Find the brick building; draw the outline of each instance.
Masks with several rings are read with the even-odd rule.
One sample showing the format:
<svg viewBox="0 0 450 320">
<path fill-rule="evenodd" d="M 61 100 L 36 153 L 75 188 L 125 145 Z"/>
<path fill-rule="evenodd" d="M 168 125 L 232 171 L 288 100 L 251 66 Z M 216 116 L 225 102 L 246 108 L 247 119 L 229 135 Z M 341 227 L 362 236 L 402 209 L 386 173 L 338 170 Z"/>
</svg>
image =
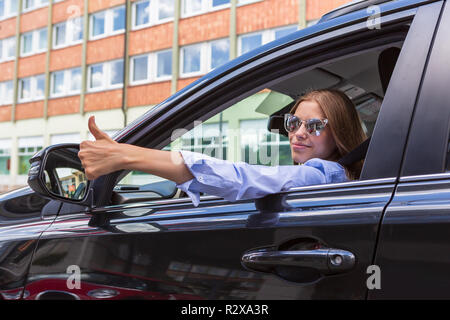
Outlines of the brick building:
<svg viewBox="0 0 450 320">
<path fill-rule="evenodd" d="M 48 145 L 66 142 L 78 142 L 90 138 L 87 128 L 87 117 L 95 115 L 99 126 L 111 135 L 172 94 L 219 65 L 262 44 L 314 23 L 322 14 L 350 1 L 346 0 L 93 0 L 0 0 L 0 191 L 27 183 L 28 160 L 35 152 Z"/>
</svg>

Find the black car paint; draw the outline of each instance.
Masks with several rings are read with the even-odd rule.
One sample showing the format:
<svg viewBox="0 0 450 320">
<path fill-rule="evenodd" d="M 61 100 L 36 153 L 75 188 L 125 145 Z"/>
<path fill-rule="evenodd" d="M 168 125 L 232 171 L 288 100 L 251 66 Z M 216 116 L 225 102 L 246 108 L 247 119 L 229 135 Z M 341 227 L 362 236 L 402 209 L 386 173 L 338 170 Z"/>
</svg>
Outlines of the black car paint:
<svg viewBox="0 0 450 320">
<path fill-rule="evenodd" d="M 203 197 L 199 207 L 194 208 L 189 199 L 160 200 L 143 203 L 100 207 L 88 213 L 83 208 L 64 203 L 57 217 L 61 203 L 52 201 L 43 205 L 40 214 L 30 220 L 2 220 L 0 226 L 0 293 L 3 299 L 26 298 L 25 280 L 47 279 L 67 273 L 67 268 L 72 265 L 79 265 L 83 274 L 122 274 L 124 287 L 132 288 L 133 279 L 145 278 L 170 283 L 177 282 L 179 286 L 158 287 L 161 294 L 191 294 L 199 299 L 264 299 L 341 298 L 364 299 L 368 293 L 366 285 L 366 267 L 374 262 L 389 270 L 391 248 L 408 233 L 408 228 L 400 229 L 398 238 L 385 238 L 393 233 L 388 229 L 411 216 L 393 216 L 393 223 L 388 219 L 396 207 L 404 203 L 403 193 L 408 197 L 411 193 L 407 180 L 392 199 L 398 178 L 389 174 L 380 179 L 295 189 L 285 194 L 288 207 L 273 211 L 262 210 L 257 201 L 242 201 L 230 203 L 216 197 Z M 241 265 L 241 256 L 248 250 L 267 247 L 279 250 L 301 247 L 304 242 L 351 251 L 357 258 L 357 266 L 348 273 L 309 279 L 308 283 L 300 283 L 296 276 L 297 270 L 283 268 L 273 271 L 278 275 L 250 272 Z M 404 102 L 409 109 L 401 112 L 412 112 L 430 45 L 423 45 L 422 51 L 414 48 L 412 61 L 402 57 L 406 65 L 397 67 L 392 78 L 408 83 L 408 89 L 386 95 L 386 103 Z M 417 28 L 419 36 L 411 40 L 411 46 L 419 41 L 432 41 L 425 33 L 433 32 L 443 1 L 418 8 L 426 24 L 414 21 L 411 29 Z M 391 151 L 394 157 L 389 159 L 397 173 L 402 163 L 402 156 L 411 117 L 406 117 L 404 124 L 389 140 L 392 145 Z M 398 289 L 394 271 L 385 277 L 391 282 L 383 292 L 369 292 L 368 298 L 406 295 L 405 290 Z M 368 158 L 381 154 L 383 138 L 380 133 L 369 149 Z M 144 122 L 133 124 L 135 128 L 146 126 L 138 135 L 130 134 L 130 142 L 159 122 L 152 123 L 150 115 Z M 380 120 L 389 121 L 389 115 L 399 119 L 403 115 L 383 106 Z M 390 203 L 381 229 L 380 244 L 375 248 L 384 209 Z M 57 292 L 73 296 L 77 290 L 64 287 Z M 368 161 L 364 169 L 376 171 L 379 164 Z M 430 246 L 437 237 L 442 244 L 445 238 L 443 233 L 428 239 Z M 406 10 L 411 10 L 418 1 L 404 1 Z M 424 188 L 419 199 L 430 197 L 429 189 Z M 446 261 L 433 255 L 434 266 Z M 437 295 L 447 292 L 444 285 L 437 288 Z M 409 223 L 406 227 L 421 227 L 419 223 Z M 433 224 L 428 224 L 427 232 L 433 234 Z M 426 210 L 418 213 L 418 217 L 427 216 Z M 436 211 L 436 225 L 442 216 Z M 417 262 L 413 259 L 405 259 L 402 263 Z M 2 205 L 12 200 L 0 198 Z M 445 187 L 446 180 L 438 180 L 441 186 Z M 444 192 L 441 198 L 434 196 L 439 201 L 445 201 Z M 424 270 L 419 263 L 416 272 Z M 341 24 L 345 16 L 337 18 Z M 193 95 L 201 96 L 201 89 Z M 440 272 L 444 272 L 443 268 L 435 268 Z M 374 132 L 383 132 L 377 127 Z M 123 139 L 127 134 L 118 134 Z M 411 61 L 416 62 L 411 69 Z M 412 76 L 406 78 L 404 72 Z M 429 185 L 428 181 L 419 185 Z M 150 294 L 146 298 L 156 298 Z"/>
<path fill-rule="evenodd" d="M 440 18 L 440 24 L 434 40 L 434 45 L 430 57 L 412 122 L 399 182 L 394 196 L 384 215 L 375 262 L 381 266 L 383 290 L 370 292 L 369 299 L 389 299 L 401 297 L 411 299 L 427 298 L 432 299 L 449 299 L 450 278 L 448 272 L 450 265 L 449 255 L 450 245 L 448 230 L 450 223 L 449 191 L 450 181 L 448 162 L 449 130 L 450 110 L 449 106 L 450 94 L 448 87 L 450 80 L 450 70 L 447 59 L 450 55 L 450 47 L 448 43 L 448 35 L 450 31 L 450 7 L 448 1 Z"/>
</svg>

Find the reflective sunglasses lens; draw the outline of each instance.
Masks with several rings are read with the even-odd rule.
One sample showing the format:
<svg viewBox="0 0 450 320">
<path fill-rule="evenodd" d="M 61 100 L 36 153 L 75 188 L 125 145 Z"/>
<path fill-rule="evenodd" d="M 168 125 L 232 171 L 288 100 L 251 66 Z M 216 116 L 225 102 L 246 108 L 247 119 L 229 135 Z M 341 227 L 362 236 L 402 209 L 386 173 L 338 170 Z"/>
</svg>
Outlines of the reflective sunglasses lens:
<svg viewBox="0 0 450 320">
<path fill-rule="evenodd" d="M 311 134 L 315 133 L 316 136 L 319 136 L 321 131 L 324 129 L 325 125 L 320 119 L 311 119 L 306 122 L 306 129 L 309 134 Z"/>
<path fill-rule="evenodd" d="M 285 119 L 285 127 L 286 131 L 291 132 L 295 130 L 298 128 L 300 121 L 296 116 L 291 115 L 287 115 Z"/>
</svg>

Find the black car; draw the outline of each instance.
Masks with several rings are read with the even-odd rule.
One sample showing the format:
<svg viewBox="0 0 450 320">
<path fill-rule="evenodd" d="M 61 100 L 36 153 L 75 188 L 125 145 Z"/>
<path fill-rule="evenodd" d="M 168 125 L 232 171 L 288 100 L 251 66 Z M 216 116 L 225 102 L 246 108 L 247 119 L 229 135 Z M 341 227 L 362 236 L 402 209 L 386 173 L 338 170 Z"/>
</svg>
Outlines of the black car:
<svg viewBox="0 0 450 320">
<path fill-rule="evenodd" d="M 354 102 L 369 139 L 340 161 L 349 163 L 365 159 L 359 181 L 302 187 L 258 199 L 230 202 L 215 196 L 203 195 L 197 208 L 173 183 L 136 172 L 119 171 L 87 182 L 77 155 L 78 145 L 53 145 L 33 157 L 29 177 L 30 187 L 0 195 L 0 297 L 4 299 L 85 298 L 100 299 L 130 297 L 146 299 L 330 299 L 445 298 L 450 298 L 450 240 L 447 229 L 450 225 L 449 125 L 450 79 L 450 5 L 448 1 L 414 0 L 357 2 L 326 14 L 317 24 L 260 47 L 216 69 L 166 100 L 115 135 L 117 142 L 168 150 L 196 139 L 194 125 L 212 118 L 219 124 L 221 142 L 212 155 L 230 158 L 239 153 L 246 162 L 252 153 L 249 147 L 231 148 L 231 137 L 222 136 L 222 117 L 258 113 L 258 121 L 266 127 L 267 143 L 278 147 L 278 158 L 289 163 L 285 134 L 279 120 L 295 99 L 311 89 L 332 88 L 344 91 Z M 204 139 L 190 150 L 202 152 L 218 139 Z M 253 128 L 250 122 L 241 121 L 239 125 Z"/>
</svg>

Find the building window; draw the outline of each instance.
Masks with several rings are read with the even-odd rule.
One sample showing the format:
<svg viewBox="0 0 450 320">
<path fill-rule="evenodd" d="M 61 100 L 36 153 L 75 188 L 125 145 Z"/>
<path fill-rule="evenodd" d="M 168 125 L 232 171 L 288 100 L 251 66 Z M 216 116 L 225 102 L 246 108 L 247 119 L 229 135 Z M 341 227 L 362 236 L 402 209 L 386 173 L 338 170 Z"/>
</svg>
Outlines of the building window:
<svg viewBox="0 0 450 320">
<path fill-rule="evenodd" d="M 274 39 L 278 39 L 283 37 L 294 32 L 298 30 L 298 27 L 296 26 L 288 26 L 290 27 L 282 28 L 281 28 L 274 30 Z"/>
<path fill-rule="evenodd" d="M 144 81 L 149 81 L 149 74 L 150 74 L 149 70 L 148 55 L 143 56 L 135 57 L 131 58 L 132 68 L 131 84 L 132 83 L 134 83 Z"/>
<path fill-rule="evenodd" d="M 70 69 L 66 70 L 58 71 L 51 73 L 51 86 L 50 97 L 58 97 L 70 95 L 79 94 L 81 90 L 81 68 Z"/>
<path fill-rule="evenodd" d="M 13 100 L 13 81 L 11 80 L 12 81 L 0 82 L 0 97 L 1 97 L 0 101 L 0 105 L 7 105 L 12 104 Z"/>
<path fill-rule="evenodd" d="M 262 35 L 263 37 L 262 33 L 258 33 L 256 34 L 246 35 L 241 37 L 240 40 L 240 54 L 243 54 L 261 46 L 263 42 Z"/>
<path fill-rule="evenodd" d="M 99 91 L 111 89 L 119 88 L 123 86 L 123 60 L 115 60 L 89 66 L 88 71 L 88 85 L 89 91 Z"/>
<path fill-rule="evenodd" d="M 11 147 L 11 140 L 9 139 L 0 139 L 0 175 L 6 175 L 10 173 L 10 167 L 11 159 L 10 155 Z"/>
<path fill-rule="evenodd" d="M 229 39 L 222 39 L 213 41 L 181 47 L 181 76 L 186 77 L 195 76 L 206 73 L 211 70 L 229 61 Z"/>
<path fill-rule="evenodd" d="M 157 69 L 156 78 L 159 79 L 172 76 L 172 50 L 169 50 L 157 53 L 156 52 L 156 57 Z"/>
<path fill-rule="evenodd" d="M 32 156 L 43 148 L 43 137 L 23 137 L 18 139 L 18 153 L 19 159 L 18 170 L 19 175 L 27 175 L 30 167 L 29 159 L 30 160 Z"/>
<path fill-rule="evenodd" d="M 0 0 L 0 20 L 6 19 L 15 16 L 17 13 L 17 5 L 18 1 L 16 0 Z"/>
<path fill-rule="evenodd" d="M 81 43 L 83 38 L 83 18 L 79 17 L 54 25 L 54 35 L 53 48 L 55 49 Z"/>
<path fill-rule="evenodd" d="M 131 58 L 131 68 L 130 83 L 133 85 L 152 82 L 159 81 L 163 81 L 170 80 L 172 75 L 172 50 L 163 50 L 165 51 L 155 52 L 148 54 L 137 56 Z"/>
<path fill-rule="evenodd" d="M 44 99 L 45 81 L 45 75 L 40 75 L 36 76 L 32 76 L 27 78 L 19 79 L 19 85 L 18 100 L 20 103 L 27 102 L 35 101 Z"/>
<path fill-rule="evenodd" d="M 220 40 L 211 42 L 211 60 L 210 69 L 213 69 L 229 61 L 229 50 L 230 45 L 229 44 L 229 39 L 224 39 Z"/>
<path fill-rule="evenodd" d="M 12 37 L 0 40 L 0 62 L 11 60 L 15 60 L 16 48 L 16 44 L 15 37 Z"/>
<path fill-rule="evenodd" d="M 182 71 L 183 75 L 187 75 L 199 73 L 201 72 L 202 44 L 197 44 L 188 46 L 181 49 L 182 57 L 181 62 L 182 60 Z"/>
<path fill-rule="evenodd" d="M 26 33 L 22 34 L 21 39 L 21 56 L 26 56 L 38 53 L 45 52 L 47 49 L 47 28 L 41 28 L 43 29 L 36 30 Z"/>
<path fill-rule="evenodd" d="M 103 11 L 92 14 L 90 23 L 91 27 L 90 38 L 91 40 L 109 36 L 123 32 L 124 32 L 125 28 L 125 21 L 126 17 L 125 12 L 125 6 L 118 6 L 120 7 L 113 8 Z"/>
<path fill-rule="evenodd" d="M 138 28 L 145 27 L 156 24 L 170 21 L 173 19 L 174 11 L 174 0 L 146 0 L 144 1 L 137 1 L 133 3 L 132 12 L 133 29 Z"/>
<path fill-rule="evenodd" d="M 264 0 L 238 0 L 237 6 L 238 4 L 238 6 L 243 5 L 249 4 L 262 1 Z"/>
<path fill-rule="evenodd" d="M 158 19 L 159 21 L 167 19 L 173 18 L 174 12 L 174 1 L 172 0 L 159 0 L 158 13 Z"/>
<path fill-rule="evenodd" d="M 222 9 L 230 7 L 230 0 L 182 0 L 182 17 L 187 17 L 193 15 L 202 14 L 210 11 Z"/>
<path fill-rule="evenodd" d="M 287 26 L 274 29 L 263 30 L 255 33 L 240 35 L 238 38 L 238 50 L 240 56 L 245 53 L 255 49 L 269 42 L 274 40 L 285 36 L 298 30 L 298 26 L 294 26 L 290 25 L 292 26 Z"/>
<path fill-rule="evenodd" d="M 24 0 L 23 3 L 23 11 L 28 11 L 36 9 L 44 6 L 48 4 L 48 0 Z"/>
</svg>

